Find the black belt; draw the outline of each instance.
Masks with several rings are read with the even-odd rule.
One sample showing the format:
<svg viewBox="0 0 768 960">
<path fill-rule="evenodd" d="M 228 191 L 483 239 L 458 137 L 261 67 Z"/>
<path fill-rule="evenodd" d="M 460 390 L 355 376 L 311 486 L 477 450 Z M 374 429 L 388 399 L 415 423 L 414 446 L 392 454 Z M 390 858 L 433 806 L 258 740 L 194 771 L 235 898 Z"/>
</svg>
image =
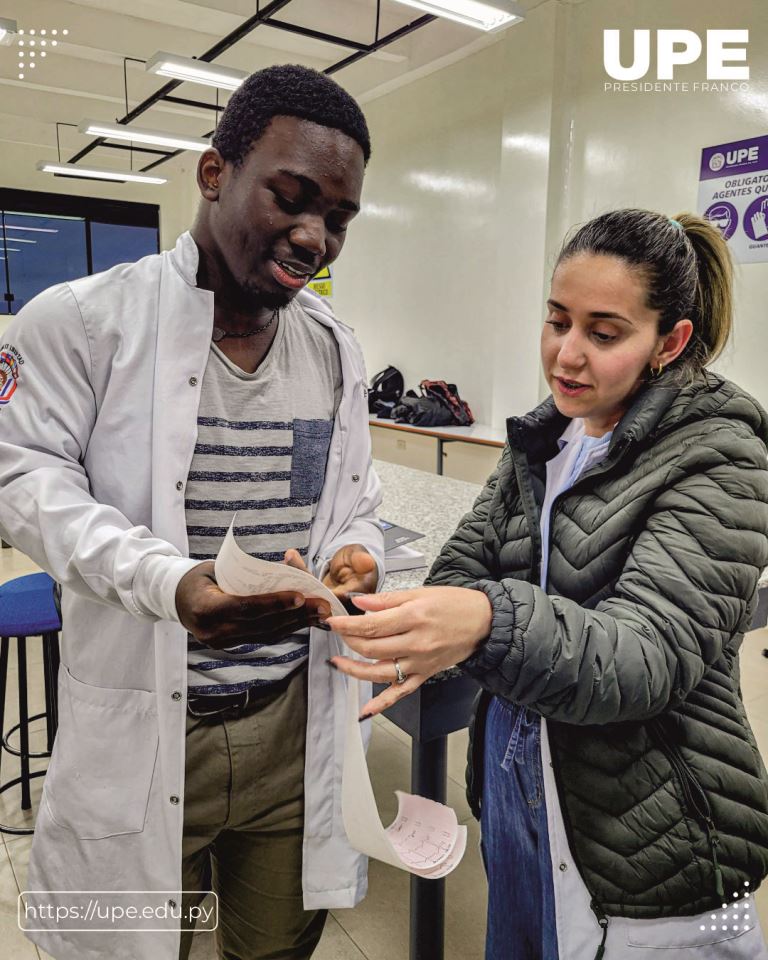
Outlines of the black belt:
<svg viewBox="0 0 768 960">
<path fill-rule="evenodd" d="M 188 695 L 187 708 L 189 714 L 197 718 L 220 715 L 231 712 L 238 716 L 242 716 L 266 698 L 273 697 L 287 689 L 290 682 L 299 671 L 295 671 L 289 675 L 274 682 L 252 686 L 236 693 L 213 695 L 199 695 L 192 693 Z"/>
</svg>

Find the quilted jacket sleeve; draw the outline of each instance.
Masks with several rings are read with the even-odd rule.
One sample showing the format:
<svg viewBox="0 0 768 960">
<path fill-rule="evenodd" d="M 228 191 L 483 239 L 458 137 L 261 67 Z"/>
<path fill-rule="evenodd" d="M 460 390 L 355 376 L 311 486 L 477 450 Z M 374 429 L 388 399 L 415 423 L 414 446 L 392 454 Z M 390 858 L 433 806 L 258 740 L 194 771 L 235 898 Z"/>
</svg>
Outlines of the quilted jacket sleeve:
<svg viewBox="0 0 768 960">
<path fill-rule="evenodd" d="M 487 594 L 493 606 L 492 630 L 485 644 L 461 666 L 492 692 L 530 707 L 545 717 L 576 724 L 602 724 L 645 719 L 683 701 L 732 639 L 747 628 L 760 572 L 768 563 L 768 474 L 764 444 L 736 424 L 708 422 L 708 434 L 697 437 L 676 460 L 617 581 L 613 595 L 590 610 L 569 599 L 548 595 L 536 585 L 516 580 L 480 580 L 473 585 Z"/>
<path fill-rule="evenodd" d="M 510 455 L 509 447 L 505 446 L 499 463 L 476 500 L 471 511 L 463 517 L 452 537 L 446 542 L 434 563 L 424 585 L 459 586 L 468 586 L 476 581 L 492 575 L 488 563 L 484 546 L 484 531 L 490 508 L 497 487 L 499 474 L 503 465 Z"/>
</svg>

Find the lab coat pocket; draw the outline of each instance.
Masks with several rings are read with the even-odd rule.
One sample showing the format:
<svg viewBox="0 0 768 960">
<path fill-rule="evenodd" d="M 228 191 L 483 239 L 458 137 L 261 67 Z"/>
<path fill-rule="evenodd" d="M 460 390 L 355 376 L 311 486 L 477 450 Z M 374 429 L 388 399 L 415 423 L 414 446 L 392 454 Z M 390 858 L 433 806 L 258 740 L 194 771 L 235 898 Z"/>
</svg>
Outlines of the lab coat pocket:
<svg viewBox="0 0 768 960">
<path fill-rule="evenodd" d="M 151 784 L 158 748 L 158 725 L 154 693 L 142 690 L 101 687 L 79 681 L 62 665 L 59 686 L 59 724 L 50 765 L 46 777 L 44 794 L 50 815 L 61 826 L 70 830 L 80 839 L 99 839 L 111 836 L 141 832 L 144 826 Z"/>
<path fill-rule="evenodd" d="M 292 456 L 290 494 L 292 498 L 315 501 L 319 499 L 323 487 L 327 461 L 334 421 L 320 419 L 310 420 L 294 419 L 293 424 L 293 452 Z"/>
<path fill-rule="evenodd" d="M 625 920 L 627 947 L 676 951 L 675 957 L 687 948 L 695 951 L 693 955 L 701 958 L 722 956 L 721 949 L 715 945 L 738 938 L 754 927 L 754 913 L 743 903 L 736 903 L 724 910 L 693 916 L 648 920 Z"/>
</svg>

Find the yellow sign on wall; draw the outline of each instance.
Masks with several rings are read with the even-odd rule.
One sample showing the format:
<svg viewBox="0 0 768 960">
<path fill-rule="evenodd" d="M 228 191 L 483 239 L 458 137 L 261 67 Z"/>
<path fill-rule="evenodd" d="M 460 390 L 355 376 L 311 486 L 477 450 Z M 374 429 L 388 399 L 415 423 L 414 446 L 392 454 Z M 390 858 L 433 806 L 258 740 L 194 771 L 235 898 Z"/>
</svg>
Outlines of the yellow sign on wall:
<svg viewBox="0 0 768 960">
<path fill-rule="evenodd" d="M 309 282 L 308 286 L 317 294 L 322 297 L 332 297 L 333 293 L 333 281 L 330 267 L 325 267 Z"/>
</svg>

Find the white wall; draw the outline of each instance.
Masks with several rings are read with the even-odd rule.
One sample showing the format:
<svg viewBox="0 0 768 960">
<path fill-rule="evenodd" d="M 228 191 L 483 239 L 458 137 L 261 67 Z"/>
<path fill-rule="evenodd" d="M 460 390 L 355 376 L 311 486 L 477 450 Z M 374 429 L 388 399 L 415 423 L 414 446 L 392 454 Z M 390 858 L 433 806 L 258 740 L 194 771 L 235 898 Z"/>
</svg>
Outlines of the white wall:
<svg viewBox="0 0 768 960">
<path fill-rule="evenodd" d="M 363 198 L 371 208 L 354 224 L 337 268 L 334 303 L 341 316 L 357 328 L 371 373 L 391 363 L 401 368 L 410 387 L 424 377 L 456 380 L 479 421 L 502 425 L 506 416 L 532 408 L 545 393 L 538 371 L 538 340 L 551 267 L 567 228 L 611 207 L 642 206 L 672 214 L 696 207 L 700 152 L 704 146 L 768 133 L 768 4 L 740 0 L 591 0 L 570 6 L 550 0 L 529 13 L 526 23 L 509 29 L 492 47 L 365 105 L 375 146 Z M 751 94 L 608 94 L 603 91 L 602 29 L 640 27 L 693 29 L 750 28 Z M 768 264 L 755 264 L 737 270 L 737 327 L 733 346 L 716 367 L 768 404 L 764 323 Z M 691 68 L 685 79 L 704 79 L 704 65 Z"/>
<path fill-rule="evenodd" d="M 365 105 L 375 149 L 365 183 L 363 212 L 351 229 L 346 248 L 336 266 L 334 304 L 341 317 L 354 326 L 362 342 L 371 374 L 392 362 L 402 370 L 410 387 L 425 377 L 456 382 L 480 422 L 502 422 L 511 410 L 536 401 L 537 385 L 536 333 L 543 276 L 547 174 L 547 142 L 550 128 L 551 84 L 555 6 L 550 3 L 531 14 L 524 34 L 511 30 L 497 43 L 468 58 Z"/>
</svg>

